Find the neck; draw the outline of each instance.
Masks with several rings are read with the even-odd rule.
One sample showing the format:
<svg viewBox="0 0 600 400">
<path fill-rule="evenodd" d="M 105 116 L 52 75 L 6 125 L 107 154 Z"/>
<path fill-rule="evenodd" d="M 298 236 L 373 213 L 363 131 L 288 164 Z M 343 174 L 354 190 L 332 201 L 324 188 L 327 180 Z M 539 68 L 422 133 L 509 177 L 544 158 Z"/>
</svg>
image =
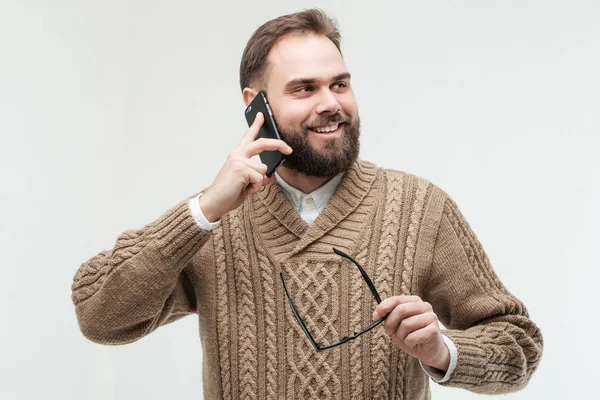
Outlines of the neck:
<svg viewBox="0 0 600 400">
<path fill-rule="evenodd" d="M 282 164 L 277 170 L 277 172 L 281 178 L 287 182 L 291 186 L 301 191 L 306 194 L 311 193 L 329 181 L 333 177 L 320 177 L 308 176 L 291 169 L 285 168 Z"/>
</svg>

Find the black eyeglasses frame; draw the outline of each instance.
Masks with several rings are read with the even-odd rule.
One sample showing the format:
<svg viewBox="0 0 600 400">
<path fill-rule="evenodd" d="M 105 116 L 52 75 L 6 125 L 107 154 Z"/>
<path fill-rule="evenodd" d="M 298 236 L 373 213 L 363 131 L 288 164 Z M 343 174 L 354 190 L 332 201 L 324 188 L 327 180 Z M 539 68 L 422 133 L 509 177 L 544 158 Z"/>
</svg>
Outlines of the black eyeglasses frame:
<svg viewBox="0 0 600 400">
<path fill-rule="evenodd" d="M 292 313 L 310 342 L 317 352 L 337 347 L 349 341 L 353 340 L 370 331 L 382 323 L 386 319 L 387 315 L 373 323 L 359 332 L 354 332 L 353 336 L 345 336 L 341 338 L 339 342 L 328 345 L 321 345 L 317 343 L 312 336 L 303 320 L 300 316 L 296 308 L 289 292 L 282 272 L 280 272 L 280 276 L 284 290 L 288 299 Z M 347 254 L 333 247 L 333 251 L 337 254 L 351 261 L 359 270 L 364 280 L 378 304 L 381 303 L 381 298 L 373 283 L 361 265 L 353 258 Z"/>
</svg>

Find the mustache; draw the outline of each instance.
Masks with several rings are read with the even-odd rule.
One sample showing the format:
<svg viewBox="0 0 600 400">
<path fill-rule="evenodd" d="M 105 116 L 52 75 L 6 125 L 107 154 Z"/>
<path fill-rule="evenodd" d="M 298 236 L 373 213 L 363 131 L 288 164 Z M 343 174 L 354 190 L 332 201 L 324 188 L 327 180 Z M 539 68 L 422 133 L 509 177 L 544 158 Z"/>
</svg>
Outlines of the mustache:
<svg viewBox="0 0 600 400">
<path fill-rule="evenodd" d="M 305 129 L 309 129 L 315 127 L 326 125 L 332 123 L 346 123 L 351 121 L 350 117 L 342 113 L 338 112 L 338 113 L 328 116 L 320 117 L 308 124 L 304 124 L 303 126 Z"/>
</svg>

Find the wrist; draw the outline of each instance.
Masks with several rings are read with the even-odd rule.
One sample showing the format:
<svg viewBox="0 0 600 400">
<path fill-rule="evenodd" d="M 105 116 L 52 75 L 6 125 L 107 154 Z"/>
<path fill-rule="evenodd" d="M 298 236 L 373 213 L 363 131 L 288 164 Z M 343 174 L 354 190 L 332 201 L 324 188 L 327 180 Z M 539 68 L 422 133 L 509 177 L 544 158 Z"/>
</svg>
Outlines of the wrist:
<svg viewBox="0 0 600 400">
<path fill-rule="evenodd" d="M 441 351 L 439 355 L 429 362 L 423 362 L 424 364 L 443 372 L 447 372 L 449 368 L 451 356 L 450 351 L 447 346 L 443 341 L 443 346 Z"/>
<path fill-rule="evenodd" d="M 209 223 L 213 223 L 219 220 L 223 216 L 215 208 L 211 202 L 209 197 L 205 195 L 201 195 L 198 199 L 198 203 L 201 211 L 204 216 Z"/>
</svg>

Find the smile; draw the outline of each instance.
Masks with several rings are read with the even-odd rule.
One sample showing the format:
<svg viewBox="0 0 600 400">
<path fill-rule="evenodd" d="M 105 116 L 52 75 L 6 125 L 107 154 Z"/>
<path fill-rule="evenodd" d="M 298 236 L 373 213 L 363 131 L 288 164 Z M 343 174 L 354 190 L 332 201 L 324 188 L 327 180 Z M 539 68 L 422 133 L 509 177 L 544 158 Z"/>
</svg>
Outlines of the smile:
<svg viewBox="0 0 600 400">
<path fill-rule="evenodd" d="M 322 134 L 332 133 L 338 130 L 338 128 L 344 123 L 335 123 L 337 124 L 321 127 L 308 128 L 311 130 L 311 131 Z"/>
</svg>

